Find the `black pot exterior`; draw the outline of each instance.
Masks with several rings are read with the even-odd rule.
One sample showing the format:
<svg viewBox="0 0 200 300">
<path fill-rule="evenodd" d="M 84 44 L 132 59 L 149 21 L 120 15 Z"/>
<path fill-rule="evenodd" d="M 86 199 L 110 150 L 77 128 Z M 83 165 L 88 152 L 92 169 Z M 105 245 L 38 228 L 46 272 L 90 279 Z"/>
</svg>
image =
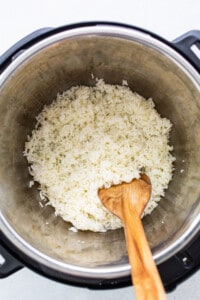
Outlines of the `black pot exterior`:
<svg viewBox="0 0 200 300">
<path fill-rule="evenodd" d="M 130 276 L 121 277 L 116 279 L 88 278 L 73 276 L 54 270 L 38 263 L 23 253 L 10 241 L 0 231 L 0 252 L 5 259 L 5 263 L 0 266 L 0 278 L 8 276 L 15 272 L 24 266 L 28 266 L 35 271 L 49 278 L 62 282 L 78 286 L 83 286 L 96 289 L 115 288 L 126 286 L 131 284 L 131 280 Z M 82 27 L 105 25 L 119 26 L 140 31 L 148 34 L 169 46 L 185 57 L 198 72 L 200 72 L 200 62 L 191 50 L 191 44 L 200 44 L 200 31 L 192 31 L 175 40 L 175 41 L 171 43 L 152 33 L 136 27 L 117 23 L 101 22 L 91 22 L 87 23 L 83 23 L 70 25 L 54 29 L 55 28 L 47 28 L 41 29 L 29 35 L 17 43 L 4 54 L 0 58 L 0 73 L 4 71 L 10 63 L 24 51 L 39 41 L 58 33 L 72 29 Z M 199 254 L 200 244 L 200 237 L 199 232 L 192 241 L 187 246 L 174 256 L 158 266 L 159 271 L 165 287 L 167 291 L 172 289 L 180 282 L 189 276 L 194 272 L 200 268 L 200 258 Z"/>
</svg>

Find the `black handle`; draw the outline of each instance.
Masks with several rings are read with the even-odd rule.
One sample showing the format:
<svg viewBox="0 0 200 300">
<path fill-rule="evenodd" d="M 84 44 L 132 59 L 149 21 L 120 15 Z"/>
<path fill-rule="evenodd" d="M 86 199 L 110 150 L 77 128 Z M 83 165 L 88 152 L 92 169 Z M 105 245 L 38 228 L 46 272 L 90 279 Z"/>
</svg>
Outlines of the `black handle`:
<svg viewBox="0 0 200 300">
<path fill-rule="evenodd" d="M 0 253 L 4 259 L 4 261 L 1 265 L 0 263 L 0 278 L 4 278 L 19 270 L 24 267 L 23 266 L 22 263 L 21 263 L 11 255 L 1 243 L 0 241 Z"/>
<path fill-rule="evenodd" d="M 192 65 L 196 68 L 199 73 L 200 71 L 200 59 L 195 53 L 193 49 L 192 51 L 192 47 L 196 47 L 196 50 L 200 52 L 200 30 L 193 30 L 184 34 L 176 39 L 172 42 L 177 50 L 190 61 Z"/>
<path fill-rule="evenodd" d="M 37 30 L 26 36 L 20 40 L 10 48 L 4 53 L 0 56 L 0 72 L 12 61 L 25 50 L 32 44 L 37 40 L 41 39 L 43 35 L 44 35 L 49 32 L 52 31 L 52 28 L 42 28 L 38 30 Z"/>
<path fill-rule="evenodd" d="M 182 282 L 194 273 L 198 271 L 200 268 L 200 260 L 199 256 L 200 242 L 200 231 L 195 238 L 182 250 L 178 253 L 160 265 L 158 266 L 161 276 L 162 279 L 165 284 L 165 288 L 168 292 L 173 290 L 176 286 L 178 284 Z"/>
</svg>

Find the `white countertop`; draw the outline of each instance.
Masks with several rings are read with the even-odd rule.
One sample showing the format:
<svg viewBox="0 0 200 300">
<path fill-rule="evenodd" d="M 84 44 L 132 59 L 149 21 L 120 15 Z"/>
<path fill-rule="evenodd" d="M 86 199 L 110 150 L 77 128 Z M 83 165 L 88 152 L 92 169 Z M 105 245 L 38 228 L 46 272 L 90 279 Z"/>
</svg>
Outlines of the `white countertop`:
<svg viewBox="0 0 200 300">
<path fill-rule="evenodd" d="M 156 0 L 114 0 L 103 0 L 99 1 L 91 0 L 74 0 L 70 1 L 64 0 L 25 0 L 6 0 L 1 2 L 0 33 L 0 55 L 21 38 L 35 30 L 44 27 L 56 27 L 61 25 L 84 21 L 95 21 L 99 20 L 123 22 L 149 30 L 169 40 L 172 40 L 184 33 L 193 29 L 200 29 L 200 0 L 170 0 L 166 1 Z M 96 291 L 83 288 L 72 287 L 65 284 L 58 283 L 45 278 L 26 268 L 7 278 L 0 280 L 0 299 L 5 300 L 33 300 L 37 299 L 48 300 L 59 299 L 88 300 L 121 299 L 125 300 L 134 299 L 132 287 L 110 290 L 100 290 Z M 168 300 L 196 300 L 200 299 L 200 271 L 181 284 L 172 292 L 168 294 Z"/>
</svg>

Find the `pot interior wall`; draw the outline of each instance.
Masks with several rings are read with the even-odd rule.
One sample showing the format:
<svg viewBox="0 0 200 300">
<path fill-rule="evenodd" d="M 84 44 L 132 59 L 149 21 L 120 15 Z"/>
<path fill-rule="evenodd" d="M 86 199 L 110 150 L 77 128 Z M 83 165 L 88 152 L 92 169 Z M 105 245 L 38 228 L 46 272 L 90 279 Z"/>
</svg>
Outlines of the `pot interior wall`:
<svg viewBox="0 0 200 300">
<path fill-rule="evenodd" d="M 89 267 L 108 265 L 118 265 L 128 263 L 123 230 L 112 231 L 105 233 L 80 232 L 76 233 L 67 230 L 71 225 L 56 217 L 53 209 L 49 206 L 40 207 L 38 186 L 28 188 L 31 177 L 28 172 L 27 160 L 23 157 L 24 144 L 30 134 L 36 122 L 35 117 L 42 109 L 45 104 L 51 103 L 57 94 L 75 85 L 95 85 L 95 78 L 102 78 L 109 84 L 121 84 L 123 79 L 128 81 L 130 88 L 147 98 L 152 97 L 160 114 L 170 119 L 173 124 L 170 141 L 174 148 L 173 153 L 176 157 L 174 175 L 165 196 L 152 214 L 143 219 L 146 233 L 154 254 L 170 245 L 183 233 L 189 222 L 197 216 L 197 207 L 199 202 L 200 178 L 200 116 L 199 111 L 200 107 L 199 92 L 193 83 L 177 65 L 168 57 L 149 47 L 135 42 L 114 37 L 90 36 L 62 40 L 47 47 L 37 52 L 19 66 L 7 80 L 2 87 L 0 94 L 0 205 L 2 213 L 17 233 L 31 245 L 43 253 L 66 263 Z"/>
</svg>

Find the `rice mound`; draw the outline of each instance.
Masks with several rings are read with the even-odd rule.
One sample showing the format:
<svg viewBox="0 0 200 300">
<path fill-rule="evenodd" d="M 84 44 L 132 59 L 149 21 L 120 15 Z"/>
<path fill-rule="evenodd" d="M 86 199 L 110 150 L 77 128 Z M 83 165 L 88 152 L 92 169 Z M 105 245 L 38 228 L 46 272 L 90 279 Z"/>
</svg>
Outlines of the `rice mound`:
<svg viewBox="0 0 200 300">
<path fill-rule="evenodd" d="M 40 185 L 41 198 L 48 199 L 48 203 L 55 208 L 55 214 L 72 223 L 77 229 L 102 232 L 122 227 L 121 221 L 103 206 L 97 194 L 98 189 L 102 187 L 109 187 L 113 184 L 118 184 L 122 182 L 129 182 L 134 178 L 139 178 L 142 169 L 150 177 L 152 185 L 152 193 L 151 198 L 143 214 L 150 214 L 157 205 L 169 183 L 172 177 L 174 158 L 171 153 L 173 147 L 169 145 L 169 133 L 172 125 L 169 120 L 160 116 L 154 107 L 152 99 L 147 100 L 138 94 L 131 91 L 124 80 L 122 86 L 106 84 L 103 80 L 98 80 L 94 87 L 80 86 L 73 87 L 63 93 L 58 95 L 51 105 L 45 107 L 37 117 L 37 124 L 25 145 L 24 153 L 30 165 L 29 172 Z"/>
</svg>

